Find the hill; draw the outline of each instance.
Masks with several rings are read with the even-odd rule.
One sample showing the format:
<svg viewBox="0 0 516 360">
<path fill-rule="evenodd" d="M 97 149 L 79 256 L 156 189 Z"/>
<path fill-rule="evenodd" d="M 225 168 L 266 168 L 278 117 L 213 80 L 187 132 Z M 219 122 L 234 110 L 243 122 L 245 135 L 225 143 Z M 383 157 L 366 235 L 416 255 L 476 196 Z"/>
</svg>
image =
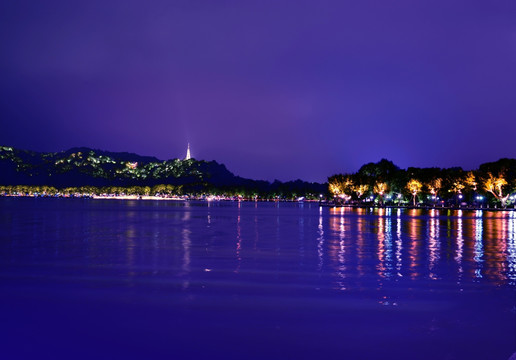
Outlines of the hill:
<svg viewBox="0 0 516 360">
<path fill-rule="evenodd" d="M 326 185 L 301 181 L 282 182 L 276 181 L 272 183 L 267 181 L 247 179 L 234 175 L 225 166 L 214 161 L 169 159 L 164 161 L 153 157 L 124 152 L 112 152 L 82 147 L 54 153 L 46 153 L 23 150 L 0 145 L 0 185 L 25 185 L 52 186 L 60 188 L 67 187 L 92 186 L 152 186 L 160 184 L 180 185 L 189 191 L 200 192 L 238 192 L 248 195 L 274 195 L 282 197 L 317 195 L 326 191 Z"/>
</svg>

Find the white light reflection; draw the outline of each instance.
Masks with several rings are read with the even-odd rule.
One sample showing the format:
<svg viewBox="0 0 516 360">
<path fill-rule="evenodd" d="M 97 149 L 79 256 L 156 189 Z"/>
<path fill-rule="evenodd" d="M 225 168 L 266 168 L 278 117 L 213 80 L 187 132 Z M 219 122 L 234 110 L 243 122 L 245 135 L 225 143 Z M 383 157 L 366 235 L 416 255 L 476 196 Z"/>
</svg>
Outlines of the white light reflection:
<svg viewBox="0 0 516 360">
<path fill-rule="evenodd" d="M 459 284 L 462 279 L 463 268 L 462 267 L 463 249 L 464 245 L 463 232 L 463 227 L 462 210 L 458 210 L 457 213 L 458 217 L 457 222 L 457 247 L 455 259 L 458 265 L 458 276 L 459 276 L 458 280 Z"/>
<path fill-rule="evenodd" d="M 364 216 L 367 210 L 364 208 L 358 208 L 356 209 L 358 216 L 356 219 L 357 235 L 356 240 L 357 262 L 357 268 L 358 276 L 361 277 L 365 276 L 366 270 L 370 264 L 366 264 L 364 260 L 366 256 L 368 256 L 365 237 L 366 231 L 366 222 Z"/>
<path fill-rule="evenodd" d="M 402 244 L 401 233 L 402 235 L 401 228 L 401 209 L 397 209 L 397 217 L 396 232 L 397 236 L 396 243 L 396 249 L 395 253 L 396 259 L 396 266 L 397 276 L 402 277 L 401 271 L 402 265 Z"/>
<path fill-rule="evenodd" d="M 340 214 L 339 237 L 339 244 L 338 259 L 339 263 L 338 272 L 338 276 L 342 279 L 346 279 L 345 252 L 345 244 L 344 240 L 345 236 L 344 213 L 344 209 L 342 206 L 340 209 Z M 338 283 L 340 290 L 347 290 L 343 281 L 339 281 Z"/>
<path fill-rule="evenodd" d="M 387 209 L 380 208 L 378 211 L 378 223 L 377 227 L 378 249 L 378 261 L 379 259 L 378 272 L 381 277 L 391 278 L 392 274 L 393 267 L 392 262 L 392 233 L 391 229 L 392 223 L 390 216 L 391 209 Z"/>
<path fill-rule="evenodd" d="M 183 218 L 183 222 L 184 226 L 182 232 L 183 259 L 182 270 L 182 276 L 185 277 L 183 281 L 183 289 L 187 289 L 189 286 L 189 279 L 186 277 L 190 272 L 191 255 L 190 257 L 191 238 L 190 240 L 191 231 L 188 227 L 190 216 L 191 215 L 189 210 L 185 210 Z"/>
<path fill-rule="evenodd" d="M 475 232 L 474 255 L 474 260 L 476 265 L 475 274 L 475 278 L 482 278 L 483 258 L 483 210 L 477 210 L 475 214 L 476 217 L 475 222 Z"/>
<path fill-rule="evenodd" d="M 241 263 L 241 251 L 242 247 L 241 226 L 241 218 L 240 211 L 241 205 L 239 201 L 238 205 L 237 226 L 236 248 L 236 250 L 237 268 L 233 272 L 238 273 L 240 269 Z"/>
<path fill-rule="evenodd" d="M 319 236 L 317 239 L 318 242 L 317 247 L 319 263 L 318 264 L 318 270 L 321 271 L 323 266 L 323 252 L 324 236 L 323 223 L 323 219 L 322 215 L 323 209 L 321 206 L 319 209 L 319 217 L 318 232 Z"/>
<path fill-rule="evenodd" d="M 507 262 L 508 260 L 508 276 L 511 281 L 511 285 L 516 285 L 516 212 L 512 211 L 509 218 L 508 233 Z"/>
<path fill-rule="evenodd" d="M 392 231 L 391 208 L 386 209 L 385 226 L 385 253 L 386 271 L 386 275 L 389 279 L 392 275 L 393 266 L 392 255 L 393 251 L 392 246 L 393 248 L 392 235 Z"/>
<path fill-rule="evenodd" d="M 430 210 L 429 229 L 429 240 L 428 244 L 429 248 L 429 268 L 430 272 L 429 277 L 434 280 L 438 278 L 437 277 L 434 271 L 437 263 L 440 258 L 439 219 L 439 211 L 435 209 Z"/>
<path fill-rule="evenodd" d="M 378 273 L 380 277 L 385 277 L 386 268 L 385 263 L 386 259 L 385 251 L 386 253 L 385 244 L 385 223 L 383 215 L 383 209 L 378 209 L 377 225 L 377 229 L 378 249 L 377 254 L 379 263 L 377 267 Z"/>
</svg>

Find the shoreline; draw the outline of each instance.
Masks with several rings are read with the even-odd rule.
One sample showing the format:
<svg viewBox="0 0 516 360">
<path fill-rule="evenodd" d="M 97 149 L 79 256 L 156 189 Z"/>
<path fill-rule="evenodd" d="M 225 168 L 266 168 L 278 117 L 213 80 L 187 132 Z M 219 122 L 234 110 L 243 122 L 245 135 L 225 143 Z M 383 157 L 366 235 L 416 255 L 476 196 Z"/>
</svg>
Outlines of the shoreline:
<svg viewBox="0 0 516 360">
<path fill-rule="evenodd" d="M 512 212 L 516 211 L 516 206 L 511 208 L 486 207 L 464 206 L 429 206 L 423 205 L 419 206 L 405 205 L 389 205 L 363 204 L 335 204 L 330 202 L 326 202 L 318 200 L 306 200 L 270 199 L 254 199 L 234 198 L 212 197 L 203 197 L 199 198 L 184 196 L 162 196 L 140 195 L 63 195 L 59 196 L 37 195 L 9 195 L 1 194 L 0 198 L 4 197 L 15 198 L 35 198 L 74 199 L 109 200 L 115 200 L 172 201 L 193 201 L 216 202 L 270 202 L 307 203 L 319 203 L 319 206 L 331 208 L 346 208 L 399 209 L 444 210 L 482 211 L 495 212 L 505 211 Z"/>
<path fill-rule="evenodd" d="M 149 196 L 145 195 L 141 196 L 137 195 L 133 195 L 111 196 L 104 196 L 94 195 L 86 198 L 97 200 L 101 199 L 101 200 L 105 199 L 124 200 L 162 200 L 181 201 L 185 201 L 186 199 L 179 197 L 169 197 Z"/>
<path fill-rule="evenodd" d="M 395 205 L 382 205 L 384 206 L 376 205 L 367 205 L 345 204 L 338 205 L 334 204 L 328 203 L 326 204 L 321 204 L 321 206 L 339 208 L 344 207 L 355 208 L 359 208 L 392 209 L 406 209 L 439 210 L 455 210 L 478 211 L 515 211 L 516 208 L 508 208 L 486 207 L 456 206 L 443 206 L 439 207 L 435 206 L 429 206 Z"/>
</svg>

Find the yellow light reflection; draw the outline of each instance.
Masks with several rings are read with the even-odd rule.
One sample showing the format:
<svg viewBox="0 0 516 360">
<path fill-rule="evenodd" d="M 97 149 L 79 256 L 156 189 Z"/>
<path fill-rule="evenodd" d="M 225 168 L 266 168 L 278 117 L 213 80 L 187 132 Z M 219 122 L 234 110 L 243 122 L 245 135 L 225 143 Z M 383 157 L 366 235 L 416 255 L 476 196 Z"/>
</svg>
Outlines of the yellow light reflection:
<svg viewBox="0 0 516 360">
<path fill-rule="evenodd" d="M 346 242 L 346 233 L 349 229 L 350 223 L 350 217 L 345 216 L 346 212 L 354 211 L 344 207 L 338 208 L 330 208 L 330 227 L 331 233 L 327 240 L 328 240 L 327 248 L 328 256 L 332 265 L 335 270 L 334 275 L 336 276 L 335 289 L 343 291 L 347 289 L 345 281 L 347 277 L 346 270 L 347 272 L 346 259 L 346 249 L 348 245 Z"/>
<path fill-rule="evenodd" d="M 420 266 L 420 249 L 423 236 L 421 233 L 422 225 L 421 227 L 422 219 L 418 216 L 422 211 L 419 209 L 410 209 L 408 213 L 410 217 L 408 220 L 408 236 L 410 240 L 410 247 L 408 248 L 409 262 L 410 274 L 411 278 L 415 278 L 419 276 L 418 270 Z"/>
<path fill-rule="evenodd" d="M 506 261 L 507 249 L 507 242 L 508 220 L 506 212 L 486 212 L 486 219 L 484 223 L 484 276 L 488 278 L 491 281 L 502 282 L 507 280 L 507 265 Z"/>
</svg>

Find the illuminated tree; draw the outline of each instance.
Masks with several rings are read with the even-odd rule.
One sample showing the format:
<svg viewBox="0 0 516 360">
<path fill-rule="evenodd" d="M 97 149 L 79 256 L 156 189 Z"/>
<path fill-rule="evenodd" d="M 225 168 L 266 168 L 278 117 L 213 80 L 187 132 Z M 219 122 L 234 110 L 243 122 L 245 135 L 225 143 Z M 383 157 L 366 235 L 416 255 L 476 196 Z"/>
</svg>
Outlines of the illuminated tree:
<svg viewBox="0 0 516 360">
<path fill-rule="evenodd" d="M 343 190 L 340 183 L 336 180 L 329 182 L 329 190 L 331 194 L 335 196 L 339 196 L 342 192 L 343 194 Z"/>
<path fill-rule="evenodd" d="M 467 185 L 474 191 L 478 190 L 477 189 L 477 183 L 476 178 L 473 172 L 471 171 L 469 171 L 466 176 L 465 181 L 466 185 Z"/>
<path fill-rule="evenodd" d="M 434 204 L 437 199 L 440 189 L 441 191 L 442 185 L 442 179 L 440 178 L 434 178 L 434 179 L 430 181 L 427 185 L 428 188 L 434 200 Z"/>
<path fill-rule="evenodd" d="M 462 194 L 462 191 L 465 187 L 464 182 L 463 184 L 462 180 L 458 180 L 454 181 L 451 187 L 450 191 L 455 193 L 456 194 Z"/>
<path fill-rule="evenodd" d="M 350 194 L 354 191 L 353 188 L 353 182 L 350 176 L 339 175 L 335 175 L 329 178 L 329 190 L 332 195 L 341 199 L 347 200 L 350 198 Z"/>
<path fill-rule="evenodd" d="M 365 184 L 361 184 L 363 185 L 356 185 L 353 187 L 353 191 L 356 193 L 358 198 L 360 199 L 369 188 L 369 185 Z"/>
<path fill-rule="evenodd" d="M 510 194 L 503 195 L 503 189 L 508 183 L 502 174 L 497 177 L 494 176 L 490 173 L 488 173 L 488 178 L 484 182 L 484 189 L 492 194 L 496 199 L 500 201 L 503 207 L 506 207 L 506 202 Z"/>
<path fill-rule="evenodd" d="M 435 178 L 437 179 L 433 179 L 427 186 L 429 190 L 432 195 L 437 196 L 439 192 L 442 187 L 442 179 L 440 178 Z"/>
<path fill-rule="evenodd" d="M 415 179 L 410 179 L 406 186 L 406 188 L 409 190 L 413 197 L 413 204 L 415 207 L 416 203 L 416 197 L 419 192 L 421 192 L 422 186 L 421 182 Z"/>
<path fill-rule="evenodd" d="M 374 193 L 378 195 L 380 199 L 380 203 L 383 204 L 383 197 L 384 195 L 387 191 L 388 187 L 387 183 L 383 182 L 377 182 L 374 187 L 373 190 Z"/>
</svg>

